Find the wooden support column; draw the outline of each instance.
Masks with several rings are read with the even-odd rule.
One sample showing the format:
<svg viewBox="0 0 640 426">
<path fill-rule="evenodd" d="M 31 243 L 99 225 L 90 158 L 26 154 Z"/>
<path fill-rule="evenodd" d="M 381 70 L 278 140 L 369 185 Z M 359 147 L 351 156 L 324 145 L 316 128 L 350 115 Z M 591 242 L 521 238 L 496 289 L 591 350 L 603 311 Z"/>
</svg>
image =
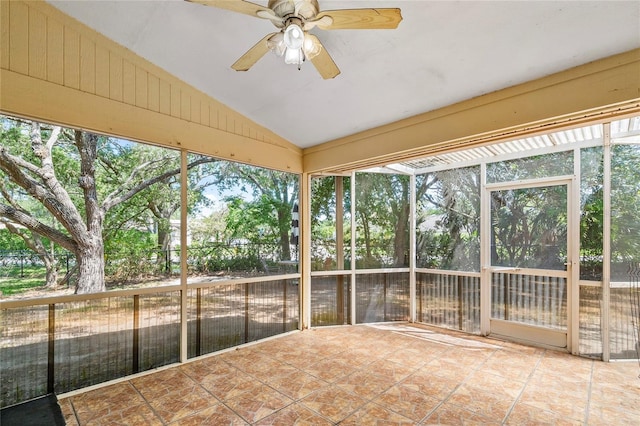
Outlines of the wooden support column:
<svg viewBox="0 0 640 426">
<path fill-rule="evenodd" d="M 343 176 L 335 176 L 335 183 L 336 209 L 336 258 L 337 270 L 344 270 L 344 199 Z M 337 281 L 337 299 L 337 322 L 341 325 L 345 323 L 344 312 L 344 275 L 340 275 L 336 277 Z"/>
</svg>

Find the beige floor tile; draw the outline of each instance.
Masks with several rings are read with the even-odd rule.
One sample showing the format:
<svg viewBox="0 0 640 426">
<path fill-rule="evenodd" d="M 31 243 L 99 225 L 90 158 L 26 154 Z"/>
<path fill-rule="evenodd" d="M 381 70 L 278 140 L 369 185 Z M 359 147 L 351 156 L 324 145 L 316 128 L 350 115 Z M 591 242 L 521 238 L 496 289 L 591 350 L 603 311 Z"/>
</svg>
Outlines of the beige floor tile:
<svg viewBox="0 0 640 426">
<path fill-rule="evenodd" d="M 224 425 L 235 426 L 245 425 L 249 424 L 240 417 L 222 404 L 216 404 L 203 410 L 191 414 L 170 424 L 172 426 L 190 426 L 213 425 Z"/>
<path fill-rule="evenodd" d="M 190 415 L 194 412 L 202 410 L 210 406 L 218 403 L 218 400 L 197 384 L 195 382 L 192 386 L 179 388 L 172 392 L 152 400 L 148 401 L 150 406 L 165 423 L 168 423 Z"/>
<path fill-rule="evenodd" d="M 210 381 L 216 378 L 220 378 L 241 372 L 240 371 L 226 362 L 220 361 L 214 363 L 207 360 L 193 362 L 183 367 L 179 370 L 196 382 L 201 384 L 206 381 Z"/>
<path fill-rule="evenodd" d="M 365 426 L 374 425 L 399 425 L 414 425 L 415 421 L 399 414 L 398 413 L 374 403 L 369 403 L 342 421 L 339 425 L 361 425 Z"/>
<path fill-rule="evenodd" d="M 367 350 L 362 350 L 360 351 L 352 349 L 348 349 L 344 351 L 336 354 L 331 357 L 330 360 L 337 361 L 345 365 L 348 369 L 354 370 L 362 368 L 378 360 L 379 358 L 370 356 Z"/>
<path fill-rule="evenodd" d="M 375 399 L 373 402 L 388 409 L 396 412 L 415 421 L 421 420 L 437 407 L 442 401 L 425 395 L 410 388 L 402 384 L 397 384 Z"/>
<path fill-rule="evenodd" d="M 635 387 L 624 382 L 617 385 L 613 384 L 602 384 L 594 383 L 591 388 L 590 399 L 591 404 L 597 404 L 601 406 L 607 406 L 619 411 L 630 410 L 636 410 L 640 418 L 640 379 L 636 379 Z"/>
<path fill-rule="evenodd" d="M 368 365 L 366 369 L 373 372 L 377 375 L 387 379 L 392 385 L 404 379 L 416 371 L 416 368 L 391 361 L 385 358 L 384 360 L 380 360 Z"/>
<path fill-rule="evenodd" d="M 248 368 L 255 367 L 261 367 L 262 364 L 270 361 L 270 359 L 263 353 L 255 348 L 255 346 L 241 348 L 237 350 L 224 353 L 220 357 L 222 360 L 239 369 L 244 371 Z"/>
<path fill-rule="evenodd" d="M 228 364 L 222 360 L 220 356 L 208 356 L 179 366 L 178 369 L 190 377 L 194 378 L 205 375 L 212 371 L 216 371 L 225 368 L 230 368 Z"/>
<path fill-rule="evenodd" d="M 140 393 L 147 401 L 155 400 L 175 391 L 184 388 L 191 388 L 196 382 L 185 374 L 178 368 L 172 368 L 134 379 L 130 381 Z"/>
<path fill-rule="evenodd" d="M 456 382 L 460 382 L 475 371 L 476 367 L 470 367 L 463 365 L 459 365 L 454 362 L 448 360 L 437 358 L 434 358 L 418 370 L 427 374 L 440 376 Z"/>
<path fill-rule="evenodd" d="M 263 382 L 265 382 L 292 374 L 300 371 L 299 369 L 288 364 L 278 362 L 274 363 L 270 363 L 269 368 L 265 369 L 255 369 L 251 372 L 249 372 L 252 376 Z"/>
<path fill-rule="evenodd" d="M 357 368 L 340 361 L 336 361 L 332 359 L 326 359 L 322 361 L 302 367 L 302 370 L 309 374 L 325 381 L 332 382 L 342 377 L 344 377 L 356 371 Z"/>
<path fill-rule="evenodd" d="M 375 398 L 381 394 L 395 383 L 395 382 L 377 374 L 368 369 L 364 369 L 356 372 L 348 376 L 340 378 L 333 383 L 335 385 L 344 390 L 368 400 Z"/>
<path fill-rule="evenodd" d="M 201 386 L 217 398 L 222 401 L 236 397 L 244 393 L 250 392 L 263 385 L 261 382 L 257 381 L 250 375 L 235 369 L 225 375 L 216 374 L 204 377 L 201 381 Z"/>
<path fill-rule="evenodd" d="M 502 398 L 514 400 L 519 397 L 525 387 L 526 382 L 500 375 L 493 374 L 493 372 L 488 372 L 483 369 L 479 369 L 471 373 L 464 381 L 463 386 L 482 391 L 486 391 L 490 390 Z"/>
<path fill-rule="evenodd" d="M 568 426 L 576 426 L 584 424 L 581 421 L 573 419 L 569 419 L 558 414 L 543 410 L 539 408 L 522 403 L 518 403 L 514 407 L 505 423 L 506 425 L 521 426 L 547 425 Z"/>
<path fill-rule="evenodd" d="M 113 410 L 109 413 L 96 418 L 81 422 L 82 425 L 90 426 L 97 425 L 116 425 L 139 426 L 160 426 L 164 424 L 155 414 L 147 404 L 140 404 L 142 405 L 126 406 L 119 410 Z"/>
<path fill-rule="evenodd" d="M 541 354 L 533 355 L 520 354 L 516 352 L 503 350 L 499 350 L 494 352 L 481 367 L 481 370 L 497 375 L 516 380 L 523 381 L 527 380 L 533 373 L 541 357 Z"/>
<path fill-rule="evenodd" d="M 550 350 L 545 352 L 538 365 L 537 370 L 551 373 L 564 377 L 568 380 L 578 381 L 582 380 L 586 381 L 590 380 L 594 361 L 587 359 L 578 357 L 565 353 Z"/>
<path fill-rule="evenodd" d="M 79 423 L 84 424 L 93 420 L 109 416 L 119 412 L 128 407 L 138 407 L 146 404 L 144 400 L 129 382 L 121 383 L 97 389 L 78 395 L 71 397 L 69 401 L 73 404 Z"/>
<path fill-rule="evenodd" d="M 448 405 L 455 405 L 463 409 L 477 413 L 490 420 L 500 422 L 504 420 L 517 397 L 512 397 L 502 390 L 489 386 L 483 389 L 462 384 L 447 400 Z"/>
<path fill-rule="evenodd" d="M 626 383 L 630 385 L 636 384 L 640 386 L 640 382 L 638 380 L 640 377 L 640 368 L 636 362 L 613 362 L 609 363 L 599 362 L 594 362 L 592 376 L 594 381 L 601 383 L 607 383 L 611 384 Z"/>
<path fill-rule="evenodd" d="M 250 423 L 256 422 L 274 413 L 291 404 L 293 400 L 265 385 L 263 385 L 251 391 L 229 399 L 224 403 L 237 414 Z"/>
<path fill-rule="evenodd" d="M 588 422 L 589 425 L 612 425 L 621 426 L 630 425 L 637 426 L 640 422 L 640 405 L 636 405 L 631 407 L 626 407 L 622 409 L 614 404 L 603 404 L 595 402 L 592 402 L 589 407 Z"/>
<path fill-rule="evenodd" d="M 205 357 L 183 365 L 65 398 L 59 402 L 69 425 L 145 424 L 204 425 L 257 423 L 267 425 L 366 424 L 457 424 L 562 425 L 583 424 L 586 420 L 588 425 L 640 425 L 640 370 L 637 363 L 603 363 L 558 352 L 422 326 L 415 327 L 409 324 L 385 324 L 371 326 L 335 327 L 307 330 L 218 355 Z"/>
<path fill-rule="evenodd" d="M 457 406 L 445 403 L 438 408 L 424 420 L 419 424 L 424 425 L 481 425 L 486 426 L 501 425 L 501 421 L 496 421 L 485 417 L 478 413 L 461 408 Z"/>
<path fill-rule="evenodd" d="M 334 422 L 338 422 L 344 419 L 363 406 L 367 401 L 360 397 L 340 389 L 336 386 L 331 386 L 314 393 L 302 399 L 301 402 L 307 407 L 327 418 Z"/>
<path fill-rule="evenodd" d="M 406 378 L 402 383 L 405 386 L 417 392 L 421 392 L 427 396 L 440 400 L 446 399 L 456 388 L 459 384 L 459 381 L 435 375 L 432 372 L 422 369 Z"/>
<path fill-rule="evenodd" d="M 422 367 L 430 361 L 436 354 L 431 354 L 414 347 L 406 347 L 392 352 L 383 358 L 387 361 L 389 361 L 415 369 Z"/>
<path fill-rule="evenodd" d="M 70 426 L 78 426 L 79 424 L 76 417 L 70 398 L 65 398 L 58 401 L 63 416 L 67 425 Z"/>
<path fill-rule="evenodd" d="M 281 354 L 278 360 L 282 362 L 297 368 L 303 368 L 320 363 L 325 359 L 321 356 L 312 352 L 306 352 L 305 349 L 299 347 L 297 350 L 287 353 Z"/>
<path fill-rule="evenodd" d="M 310 394 L 328 386 L 328 383 L 322 380 L 308 374 L 299 370 L 288 375 L 282 376 L 277 376 L 266 380 L 266 383 L 273 388 L 294 400 L 298 400 L 303 398 Z"/>
<path fill-rule="evenodd" d="M 566 419 L 581 420 L 585 418 L 587 403 L 587 389 L 584 390 L 584 395 L 577 397 L 563 389 L 541 386 L 534 388 L 528 384 L 518 402 L 532 406 L 545 411 L 551 412 Z"/>
<path fill-rule="evenodd" d="M 317 413 L 311 410 L 299 402 L 298 404 L 293 404 L 257 422 L 256 425 L 263 426 L 330 426 L 334 423 L 323 417 Z"/>
</svg>

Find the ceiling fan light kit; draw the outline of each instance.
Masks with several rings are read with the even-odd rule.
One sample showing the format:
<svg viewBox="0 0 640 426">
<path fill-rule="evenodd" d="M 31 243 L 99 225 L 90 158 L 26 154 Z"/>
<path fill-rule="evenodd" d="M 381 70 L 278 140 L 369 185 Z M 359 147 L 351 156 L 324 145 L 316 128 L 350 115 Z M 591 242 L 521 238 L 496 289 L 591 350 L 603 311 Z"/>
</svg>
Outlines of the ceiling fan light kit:
<svg viewBox="0 0 640 426">
<path fill-rule="evenodd" d="M 247 71 L 270 50 L 278 56 L 283 57 L 286 64 L 294 64 L 300 69 L 303 62 L 307 60 L 311 61 L 322 77 L 327 80 L 335 77 L 341 72 L 318 38 L 307 31 L 315 27 L 325 30 L 344 29 L 396 29 L 402 18 L 400 9 L 394 8 L 379 9 L 375 8 L 333 10 L 320 12 L 317 0 L 269 0 L 268 7 L 242 0 L 185 0 L 187 1 L 225 9 L 244 14 L 270 20 L 281 31 L 267 35 L 235 62 L 231 67 L 237 71 Z"/>
</svg>

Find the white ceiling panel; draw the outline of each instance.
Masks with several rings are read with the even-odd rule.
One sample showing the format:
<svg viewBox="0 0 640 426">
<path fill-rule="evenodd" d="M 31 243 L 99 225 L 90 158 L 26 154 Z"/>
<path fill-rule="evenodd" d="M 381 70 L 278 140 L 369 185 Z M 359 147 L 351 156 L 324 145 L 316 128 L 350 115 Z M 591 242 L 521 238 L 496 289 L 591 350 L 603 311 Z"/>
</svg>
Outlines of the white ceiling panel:
<svg viewBox="0 0 640 426">
<path fill-rule="evenodd" d="M 268 21 L 228 11 L 181 1 L 93 1 L 50 1 L 54 6 L 251 119 L 301 147 L 308 147 L 540 77 L 611 55 L 640 47 L 640 2 L 636 1 L 367 1 L 345 1 L 319 0 L 321 9 L 380 7 L 400 7 L 404 19 L 396 30 L 311 30 L 321 40 L 342 72 L 333 80 L 323 80 L 311 64 L 305 63 L 300 70 L 269 53 L 247 72 L 236 72 L 229 67 L 262 37 L 277 29 Z M 265 6 L 267 1 L 255 1 Z"/>
</svg>

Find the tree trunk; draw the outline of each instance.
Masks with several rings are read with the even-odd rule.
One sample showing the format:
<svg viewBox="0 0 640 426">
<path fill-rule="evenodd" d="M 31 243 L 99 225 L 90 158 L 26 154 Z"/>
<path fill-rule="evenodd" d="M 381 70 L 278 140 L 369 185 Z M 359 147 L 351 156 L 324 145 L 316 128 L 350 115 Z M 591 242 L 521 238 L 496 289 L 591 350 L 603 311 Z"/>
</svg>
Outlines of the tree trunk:
<svg viewBox="0 0 640 426">
<path fill-rule="evenodd" d="M 46 281 L 45 286 L 48 288 L 54 288 L 57 284 L 57 263 L 54 256 L 48 253 L 41 257 L 45 265 L 46 271 Z"/>
<path fill-rule="evenodd" d="M 281 209 L 277 211 L 278 218 L 278 222 L 280 225 L 280 241 L 282 256 L 282 260 L 291 260 L 290 243 L 290 237 L 289 232 L 291 231 L 289 222 L 287 222 L 286 217 L 286 213 Z"/>
<path fill-rule="evenodd" d="M 400 267 L 407 266 L 405 259 L 408 245 L 407 243 L 409 234 L 408 230 L 409 226 L 410 204 L 409 195 L 409 182 L 404 182 L 402 186 L 402 197 L 400 201 L 400 204 L 396 210 L 396 222 L 394 238 L 394 267 Z"/>
<path fill-rule="evenodd" d="M 372 255 L 371 244 L 371 240 L 368 221 L 366 217 L 362 214 L 362 220 L 363 232 L 365 240 L 365 263 L 364 268 L 368 268 L 373 256 Z"/>
<path fill-rule="evenodd" d="M 105 281 L 103 244 L 101 238 L 93 238 L 90 244 L 81 246 L 76 256 L 78 267 L 78 280 L 75 292 L 77 294 L 86 294 L 106 291 Z"/>
<path fill-rule="evenodd" d="M 156 263 L 162 272 L 169 274 L 171 273 L 171 255 L 170 250 L 171 244 L 171 232 L 169 223 L 169 220 L 164 218 L 157 221 L 158 230 L 157 241 L 158 253 Z"/>
<path fill-rule="evenodd" d="M 397 219 L 394 237 L 394 267 L 400 267 L 409 266 L 405 264 L 405 257 L 407 245 L 408 230 L 408 226 L 409 206 L 401 208 L 399 217 Z"/>
</svg>

